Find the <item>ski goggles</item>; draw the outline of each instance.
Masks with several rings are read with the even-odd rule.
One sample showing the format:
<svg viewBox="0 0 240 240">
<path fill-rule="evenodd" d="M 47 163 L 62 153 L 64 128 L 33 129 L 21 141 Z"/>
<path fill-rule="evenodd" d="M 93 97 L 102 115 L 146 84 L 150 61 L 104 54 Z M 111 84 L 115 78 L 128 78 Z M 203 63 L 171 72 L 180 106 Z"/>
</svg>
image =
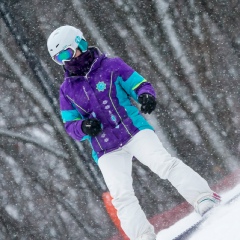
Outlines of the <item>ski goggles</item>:
<svg viewBox="0 0 240 240">
<path fill-rule="evenodd" d="M 69 61 L 74 57 L 76 53 L 76 49 L 72 48 L 71 46 L 67 46 L 64 50 L 61 51 L 57 54 L 52 57 L 52 58 L 56 63 L 60 65 L 64 65 L 65 60 L 66 61 Z"/>
</svg>

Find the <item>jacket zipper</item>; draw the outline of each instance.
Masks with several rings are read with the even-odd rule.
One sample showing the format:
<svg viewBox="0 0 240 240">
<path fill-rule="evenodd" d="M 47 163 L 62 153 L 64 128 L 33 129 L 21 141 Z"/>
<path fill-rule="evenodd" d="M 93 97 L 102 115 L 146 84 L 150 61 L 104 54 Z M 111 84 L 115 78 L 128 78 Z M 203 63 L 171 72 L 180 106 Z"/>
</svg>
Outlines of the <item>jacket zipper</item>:
<svg viewBox="0 0 240 240">
<path fill-rule="evenodd" d="M 129 131 L 125 124 L 124 124 L 122 119 L 115 106 L 111 97 L 112 82 L 113 72 L 111 72 L 111 80 L 109 93 L 109 97 L 114 108 L 122 123 L 128 133 L 131 137 L 133 137 L 131 133 Z"/>
<path fill-rule="evenodd" d="M 87 80 L 88 76 L 88 75 L 92 69 L 93 66 L 97 60 L 98 59 L 95 59 L 92 64 L 88 72 L 86 73 L 85 77 Z"/>
</svg>

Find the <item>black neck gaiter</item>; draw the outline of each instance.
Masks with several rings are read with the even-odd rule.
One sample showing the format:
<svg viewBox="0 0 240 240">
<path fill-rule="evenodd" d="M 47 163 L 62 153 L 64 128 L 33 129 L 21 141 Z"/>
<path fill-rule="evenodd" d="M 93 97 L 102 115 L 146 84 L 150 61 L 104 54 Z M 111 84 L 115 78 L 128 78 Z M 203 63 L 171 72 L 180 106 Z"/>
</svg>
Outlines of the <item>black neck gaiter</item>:
<svg viewBox="0 0 240 240">
<path fill-rule="evenodd" d="M 89 50 L 83 53 L 81 53 L 81 55 L 76 58 L 74 58 L 70 61 L 65 62 L 64 69 L 68 71 L 72 76 L 84 76 L 89 70 L 94 60 L 94 49 L 89 49 Z"/>
</svg>

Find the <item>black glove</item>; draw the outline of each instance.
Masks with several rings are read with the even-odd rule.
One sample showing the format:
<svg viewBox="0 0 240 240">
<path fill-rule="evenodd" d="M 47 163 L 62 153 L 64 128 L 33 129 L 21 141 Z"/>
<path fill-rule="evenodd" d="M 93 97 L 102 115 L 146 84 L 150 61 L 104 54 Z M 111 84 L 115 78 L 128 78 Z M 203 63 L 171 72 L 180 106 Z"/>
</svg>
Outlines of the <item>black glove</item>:
<svg viewBox="0 0 240 240">
<path fill-rule="evenodd" d="M 96 136 L 102 131 L 101 126 L 101 122 L 98 120 L 94 118 L 90 119 L 87 119 L 83 121 L 81 126 L 83 133 L 85 133 L 87 135 L 94 137 Z"/>
<path fill-rule="evenodd" d="M 155 97 L 150 94 L 145 93 L 141 94 L 138 98 L 138 100 L 141 105 L 141 112 L 150 114 L 156 107 L 156 102 Z"/>
</svg>

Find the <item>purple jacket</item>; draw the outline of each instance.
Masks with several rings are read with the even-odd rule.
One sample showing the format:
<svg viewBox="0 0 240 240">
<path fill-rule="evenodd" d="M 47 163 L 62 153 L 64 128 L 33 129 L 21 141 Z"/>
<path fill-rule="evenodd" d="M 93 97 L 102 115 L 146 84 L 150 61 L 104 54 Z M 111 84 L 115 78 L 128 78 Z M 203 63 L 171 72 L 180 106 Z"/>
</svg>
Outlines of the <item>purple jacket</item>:
<svg viewBox="0 0 240 240">
<path fill-rule="evenodd" d="M 66 71 L 64 81 L 60 89 L 60 106 L 62 118 L 64 122 L 67 133 L 73 138 L 80 141 L 88 139 L 93 149 L 93 159 L 97 162 L 99 157 L 120 147 L 127 143 L 138 131 L 145 129 L 153 129 L 148 123 L 139 111 L 131 102 L 130 97 L 138 102 L 138 96 L 145 92 L 155 96 L 155 92 L 151 85 L 139 74 L 129 66 L 121 58 L 109 58 L 98 52 L 95 57 L 90 69 L 85 76 L 70 76 Z M 95 137 L 91 137 L 83 133 L 81 126 L 83 120 L 89 118 L 96 118 L 102 122 L 102 132 Z"/>
</svg>

